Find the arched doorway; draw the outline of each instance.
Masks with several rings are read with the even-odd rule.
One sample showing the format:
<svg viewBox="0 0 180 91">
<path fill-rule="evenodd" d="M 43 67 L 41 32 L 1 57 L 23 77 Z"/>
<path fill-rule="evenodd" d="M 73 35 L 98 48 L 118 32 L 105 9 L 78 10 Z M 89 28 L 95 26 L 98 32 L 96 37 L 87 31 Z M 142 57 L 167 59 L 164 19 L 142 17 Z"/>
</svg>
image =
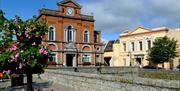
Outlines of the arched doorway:
<svg viewBox="0 0 180 91">
<path fill-rule="evenodd" d="M 71 67 L 73 66 L 73 59 L 75 55 L 73 54 L 66 54 L 66 66 Z"/>
</svg>

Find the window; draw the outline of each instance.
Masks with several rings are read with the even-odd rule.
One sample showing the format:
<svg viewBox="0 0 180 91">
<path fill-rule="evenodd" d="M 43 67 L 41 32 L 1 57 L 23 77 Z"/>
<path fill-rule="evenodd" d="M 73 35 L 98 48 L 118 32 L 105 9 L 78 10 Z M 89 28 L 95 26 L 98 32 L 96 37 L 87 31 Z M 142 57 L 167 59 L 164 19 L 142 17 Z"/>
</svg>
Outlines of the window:
<svg viewBox="0 0 180 91">
<path fill-rule="evenodd" d="M 134 42 L 131 42 L 131 50 L 134 51 Z"/>
<path fill-rule="evenodd" d="M 148 51 L 151 47 L 151 41 L 149 40 L 147 41 L 148 45 Z"/>
<path fill-rule="evenodd" d="M 56 54 L 51 54 L 51 57 L 49 59 L 49 63 L 52 64 L 56 64 Z"/>
<path fill-rule="evenodd" d="M 100 56 L 98 55 L 96 55 L 96 60 L 95 58 L 96 63 L 99 62 L 100 62 Z"/>
<path fill-rule="evenodd" d="M 139 48 L 141 52 L 142 50 L 142 41 L 139 41 Z"/>
<path fill-rule="evenodd" d="M 66 41 L 69 42 L 73 42 L 74 40 L 74 31 L 72 26 L 68 26 L 66 32 Z"/>
<path fill-rule="evenodd" d="M 49 41 L 54 41 L 55 39 L 55 28 L 54 27 L 50 27 L 49 29 L 48 38 Z"/>
<path fill-rule="evenodd" d="M 123 43 L 124 52 L 126 52 L 126 43 Z"/>
<path fill-rule="evenodd" d="M 124 64 L 125 67 L 126 65 L 126 58 L 123 58 Z"/>
<path fill-rule="evenodd" d="M 98 43 L 98 32 L 96 30 L 94 33 L 94 43 Z"/>
<path fill-rule="evenodd" d="M 97 51 L 101 51 L 100 50 L 99 46 L 98 48 L 96 48 Z"/>
<path fill-rule="evenodd" d="M 88 43 L 89 41 L 89 33 L 90 32 L 86 31 L 84 33 L 84 42 Z"/>
<path fill-rule="evenodd" d="M 90 54 L 83 54 L 82 62 L 90 62 Z"/>
</svg>

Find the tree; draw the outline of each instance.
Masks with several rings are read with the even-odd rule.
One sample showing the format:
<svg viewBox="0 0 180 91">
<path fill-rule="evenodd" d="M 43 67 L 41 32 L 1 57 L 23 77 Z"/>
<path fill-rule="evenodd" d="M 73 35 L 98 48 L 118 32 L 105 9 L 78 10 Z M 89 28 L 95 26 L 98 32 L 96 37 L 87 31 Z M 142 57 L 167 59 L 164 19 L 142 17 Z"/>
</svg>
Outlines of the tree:
<svg viewBox="0 0 180 91">
<path fill-rule="evenodd" d="M 5 20 L 8 20 L 2 15 L 4 14 L 2 10 L 0 10 L 0 25 L 2 25 L 3 24 Z"/>
<path fill-rule="evenodd" d="M 2 72 L 4 73 L 4 76 L 7 76 L 12 78 L 22 74 L 25 74 L 27 77 L 27 91 L 33 91 L 32 84 L 32 74 L 40 74 L 44 72 L 44 68 L 48 67 L 47 66 L 47 60 L 50 54 L 50 51 L 41 43 L 43 38 L 48 31 L 48 27 L 45 21 L 36 21 L 36 18 L 34 17 L 25 21 L 21 20 L 20 17 L 16 16 L 15 17 L 15 18 L 9 21 L 4 22 L 4 24 L 2 25 L 0 25 L 0 29 L 4 31 L 4 36 L 3 40 L 0 40 L 0 68 L 2 68 Z M 14 37 L 17 37 L 17 40 L 13 40 Z"/>
<path fill-rule="evenodd" d="M 159 63 L 161 64 L 165 62 L 167 62 L 176 57 L 177 55 L 176 49 L 177 47 L 177 41 L 173 39 L 171 39 L 166 36 L 162 37 L 156 38 L 154 42 L 153 43 L 154 46 L 149 50 L 149 54 L 151 61 L 155 64 L 159 64 Z"/>
</svg>

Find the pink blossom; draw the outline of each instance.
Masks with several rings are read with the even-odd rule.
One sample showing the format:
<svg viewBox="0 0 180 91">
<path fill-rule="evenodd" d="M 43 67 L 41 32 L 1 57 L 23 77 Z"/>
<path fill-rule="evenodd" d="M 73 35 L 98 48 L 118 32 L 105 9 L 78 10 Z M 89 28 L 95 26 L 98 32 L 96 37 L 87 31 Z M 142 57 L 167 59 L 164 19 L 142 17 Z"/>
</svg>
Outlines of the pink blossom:
<svg viewBox="0 0 180 91">
<path fill-rule="evenodd" d="M 47 55 L 48 53 L 48 51 L 43 48 L 42 47 L 39 51 L 40 54 Z"/>
<path fill-rule="evenodd" d="M 48 51 L 46 50 L 44 50 L 43 54 L 46 55 L 48 54 Z"/>
<path fill-rule="evenodd" d="M 15 51 L 17 49 L 17 45 L 15 44 L 14 43 L 10 49 L 10 51 Z"/>
<path fill-rule="evenodd" d="M 45 51 L 44 50 L 42 47 L 39 51 L 40 55 L 41 54 Z"/>
<path fill-rule="evenodd" d="M 3 71 L 3 73 L 8 74 L 10 74 L 10 70 L 6 70 L 8 71 Z"/>
<path fill-rule="evenodd" d="M 13 62 L 13 61 L 17 62 L 17 57 L 14 57 L 12 54 L 10 57 L 10 60 L 8 61 Z"/>
</svg>

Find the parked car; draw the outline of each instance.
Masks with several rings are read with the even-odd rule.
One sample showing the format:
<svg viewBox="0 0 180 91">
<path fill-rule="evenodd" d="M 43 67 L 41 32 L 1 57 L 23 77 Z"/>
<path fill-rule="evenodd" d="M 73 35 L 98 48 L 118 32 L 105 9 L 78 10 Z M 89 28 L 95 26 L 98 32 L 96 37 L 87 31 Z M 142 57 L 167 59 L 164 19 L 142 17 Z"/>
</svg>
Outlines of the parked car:
<svg viewBox="0 0 180 91">
<path fill-rule="evenodd" d="M 146 65 L 148 66 L 144 66 L 141 68 L 146 69 L 157 69 L 157 67 L 150 65 Z"/>
<path fill-rule="evenodd" d="M 148 66 L 144 66 L 141 68 L 148 69 L 163 69 L 165 68 L 153 66 L 151 65 L 146 65 Z"/>
</svg>

